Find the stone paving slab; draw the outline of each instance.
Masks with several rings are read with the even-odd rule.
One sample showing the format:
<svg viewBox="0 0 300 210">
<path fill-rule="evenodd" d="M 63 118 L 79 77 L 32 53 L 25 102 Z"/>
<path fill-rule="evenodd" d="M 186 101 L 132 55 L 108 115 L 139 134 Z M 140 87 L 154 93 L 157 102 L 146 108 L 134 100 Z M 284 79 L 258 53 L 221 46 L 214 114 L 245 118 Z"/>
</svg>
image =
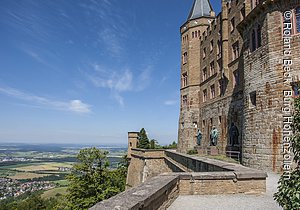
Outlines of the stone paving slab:
<svg viewBox="0 0 300 210">
<path fill-rule="evenodd" d="M 266 193 L 259 195 L 247 195 L 243 194 L 223 195 L 195 195 L 179 196 L 172 204 L 167 210 L 186 210 L 184 209 L 191 210 L 282 210 L 273 198 L 273 194 L 277 191 L 277 183 L 279 179 L 280 175 L 273 173 L 269 173 L 266 181 L 266 185 L 267 189 Z"/>
</svg>

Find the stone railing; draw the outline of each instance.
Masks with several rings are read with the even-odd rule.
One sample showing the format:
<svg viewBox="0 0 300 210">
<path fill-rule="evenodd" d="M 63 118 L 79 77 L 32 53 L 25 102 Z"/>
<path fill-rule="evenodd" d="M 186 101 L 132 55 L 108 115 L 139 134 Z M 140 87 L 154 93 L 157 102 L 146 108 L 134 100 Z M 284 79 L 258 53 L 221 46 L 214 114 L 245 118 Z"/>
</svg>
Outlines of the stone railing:
<svg viewBox="0 0 300 210">
<path fill-rule="evenodd" d="M 170 161 L 170 165 L 176 165 L 176 173 L 172 172 L 164 173 L 145 180 L 144 182 L 121 193 L 107 200 L 101 202 L 90 209 L 117 210 L 123 210 L 128 209 L 132 210 L 149 209 L 165 209 L 176 199 L 178 195 L 201 195 L 224 194 L 249 193 L 258 194 L 265 192 L 266 188 L 266 180 L 267 174 L 259 170 L 248 168 L 238 164 L 224 162 L 203 157 L 192 156 L 183 154 L 170 150 L 165 151 L 161 150 L 146 151 L 140 150 L 135 150 L 133 156 L 137 159 L 141 158 L 145 161 L 148 151 L 160 159 L 164 157 L 166 162 Z M 153 156 L 148 158 L 153 158 Z"/>
<path fill-rule="evenodd" d="M 164 158 L 165 156 L 165 150 L 163 149 L 140 149 L 132 148 L 132 155 L 137 157 L 150 158 L 148 159 Z"/>
<path fill-rule="evenodd" d="M 93 210 L 123 210 L 128 209 L 132 210 L 151 209 L 164 209 L 168 206 L 178 197 L 179 191 L 179 176 L 175 174 L 170 174 L 168 175 L 160 175 L 152 178 L 148 180 L 140 185 L 136 187 L 131 188 L 107 200 L 101 202 L 89 209 Z"/>
<path fill-rule="evenodd" d="M 246 171 L 237 173 L 227 171 L 225 172 L 206 172 L 184 173 L 168 173 L 159 175 L 150 179 L 138 186 L 125 191 L 107 200 L 100 202 L 90 209 L 93 210 L 125 210 L 158 209 L 165 209 L 172 204 L 173 201 L 180 195 L 205 195 L 228 194 L 246 193 L 257 194 L 265 192 L 266 188 L 266 174 L 262 173 L 255 174 L 253 173 L 247 174 Z"/>
<path fill-rule="evenodd" d="M 168 157 L 172 159 L 178 163 L 182 165 L 187 169 L 186 171 L 200 172 L 219 171 L 230 171 L 222 166 L 225 164 L 222 161 L 223 165 L 218 161 L 215 161 L 215 160 L 202 157 L 196 157 L 189 155 L 184 154 L 175 152 L 175 151 L 170 150 L 166 150 L 165 153 L 166 157 Z"/>
</svg>

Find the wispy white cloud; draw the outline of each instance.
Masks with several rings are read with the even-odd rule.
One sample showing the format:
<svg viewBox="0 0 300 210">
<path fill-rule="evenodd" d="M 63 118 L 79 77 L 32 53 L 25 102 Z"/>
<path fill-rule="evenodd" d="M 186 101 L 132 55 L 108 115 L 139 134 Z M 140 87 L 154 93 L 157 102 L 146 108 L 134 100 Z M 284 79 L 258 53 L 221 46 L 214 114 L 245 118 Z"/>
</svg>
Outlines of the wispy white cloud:
<svg viewBox="0 0 300 210">
<path fill-rule="evenodd" d="M 122 69 L 117 71 L 109 70 L 102 66 L 94 63 L 89 65 L 93 69 L 87 73 L 83 73 L 86 77 L 95 87 L 100 88 L 106 88 L 111 90 L 112 97 L 121 105 L 124 106 L 124 99 L 121 93 L 128 92 L 138 92 L 142 91 L 147 88 L 150 83 L 151 79 L 151 73 L 152 67 L 150 66 L 147 67 L 138 74 L 136 76 L 131 69 L 127 68 Z"/>
<path fill-rule="evenodd" d="M 100 75 L 96 75 L 92 76 L 93 75 L 87 75 L 88 79 L 92 82 L 94 86 L 104 88 L 108 88 L 115 91 L 120 92 L 128 91 L 132 89 L 132 72 L 126 69 L 125 71 L 119 73 L 119 74 L 115 72 L 110 75 L 107 77 L 101 77 Z"/>
<path fill-rule="evenodd" d="M 179 99 L 180 97 L 180 91 L 174 91 L 174 92 L 170 94 L 169 99 L 166 100 L 162 103 L 167 106 L 171 106 L 178 105 L 179 103 L 178 97 Z"/>
<path fill-rule="evenodd" d="M 105 29 L 99 32 L 98 37 L 99 35 L 99 40 L 97 40 L 101 43 L 102 47 L 103 45 L 105 46 L 107 51 L 109 52 L 111 56 L 115 57 L 119 57 L 121 54 L 123 50 L 123 48 L 121 44 L 121 40 L 117 35 L 116 31 L 114 29 L 110 28 L 105 28 Z"/>
<path fill-rule="evenodd" d="M 164 100 L 164 105 L 171 106 L 175 105 L 179 102 L 176 100 L 166 100 L 165 102 Z"/>
<path fill-rule="evenodd" d="M 141 91 L 143 90 L 150 85 L 151 81 L 151 77 L 152 67 L 153 66 L 149 65 L 148 66 L 144 68 L 144 69 L 139 72 L 141 72 L 137 77 L 136 83 L 137 81 L 136 87 L 136 91 Z"/>
<path fill-rule="evenodd" d="M 87 113 L 91 112 L 90 107 L 90 105 L 84 103 L 80 100 L 72 100 L 68 103 L 67 104 L 67 108 L 72 111 L 74 112 L 81 113 Z"/>
<path fill-rule="evenodd" d="M 29 93 L 25 93 L 25 92 L 14 88 L 8 87 L 0 87 L 0 93 L 3 94 L 7 95 L 14 98 L 30 102 L 43 107 L 44 108 L 59 110 L 65 111 L 69 111 L 77 113 L 90 113 L 91 111 L 91 106 L 82 102 L 83 101 L 76 99 L 77 100 L 63 101 L 52 100 L 47 98 L 34 95 Z"/>
<path fill-rule="evenodd" d="M 80 3 L 81 8 L 82 7 L 85 14 L 89 20 L 93 20 L 87 23 L 90 24 L 93 31 L 96 35 L 95 47 L 98 49 L 105 48 L 105 53 L 112 57 L 117 58 L 121 57 L 124 53 L 125 49 L 124 48 L 124 38 L 126 38 L 129 30 L 129 26 L 125 23 L 124 18 L 120 15 L 121 11 L 117 11 L 120 9 L 114 4 L 118 4 L 118 1 L 112 0 L 104 0 L 100 1 L 92 0 L 88 0 Z"/>
<path fill-rule="evenodd" d="M 33 50 L 27 49 L 22 49 L 24 52 L 38 62 L 44 64 L 48 65 L 40 56 L 40 55 L 35 52 L 31 51 Z"/>
</svg>

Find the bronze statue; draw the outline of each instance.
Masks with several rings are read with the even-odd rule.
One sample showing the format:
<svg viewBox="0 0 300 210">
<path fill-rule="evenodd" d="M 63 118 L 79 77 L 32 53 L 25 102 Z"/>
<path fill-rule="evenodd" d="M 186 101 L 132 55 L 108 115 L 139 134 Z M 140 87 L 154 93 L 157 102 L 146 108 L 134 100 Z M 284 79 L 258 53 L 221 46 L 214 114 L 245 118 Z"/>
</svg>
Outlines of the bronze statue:
<svg viewBox="0 0 300 210">
<path fill-rule="evenodd" d="M 238 136 L 239 138 L 239 132 L 237 127 L 232 121 L 231 126 L 229 132 L 230 141 L 229 144 L 231 146 L 238 145 L 239 143 Z"/>
<path fill-rule="evenodd" d="M 200 129 L 198 129 L 197 134 L 197 145 L 200 146 L 201 144 L 202 137 L 202 133 L 201 133 Z"/>
<path fill-rule="evenodd" d="M 217 142 L 218 136 L 219 134 L 217 129 L 215 128 L 217 127 L 213 127 L 212 131 L 211 129 L 210 138 L 210 146 L 217 146 Z"/>
</svg>

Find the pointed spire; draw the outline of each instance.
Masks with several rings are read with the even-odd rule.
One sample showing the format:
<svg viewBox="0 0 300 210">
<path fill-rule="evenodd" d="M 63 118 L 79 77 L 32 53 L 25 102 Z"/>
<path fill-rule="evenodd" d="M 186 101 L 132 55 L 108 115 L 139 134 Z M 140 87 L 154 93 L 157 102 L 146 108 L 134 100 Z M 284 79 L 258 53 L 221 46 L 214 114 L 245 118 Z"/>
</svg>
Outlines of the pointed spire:
<svg viewBox="0 0 300 210">
<path fill-rule="evenodd" d="M 210 17 L 211 15 L 211 11 L 213 11 L 212 7 L 209 0 L 194 0 L 194 3 L 192 8 L 188 17 L 188 21 L 189 20 L 201 17 Z"/>
</svg>

